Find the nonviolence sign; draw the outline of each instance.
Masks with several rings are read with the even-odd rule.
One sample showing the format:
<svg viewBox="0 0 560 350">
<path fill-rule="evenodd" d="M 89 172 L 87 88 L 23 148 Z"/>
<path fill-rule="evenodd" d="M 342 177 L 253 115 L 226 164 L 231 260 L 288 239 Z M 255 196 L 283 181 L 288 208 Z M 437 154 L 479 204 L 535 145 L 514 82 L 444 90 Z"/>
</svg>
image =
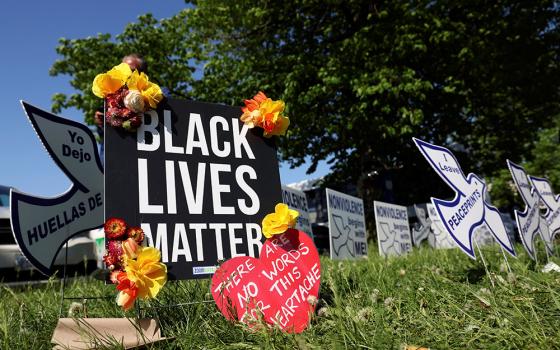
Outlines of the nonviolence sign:
<svg viewBox="0 0 560 350">
<path fill-rule="evenodd" d="M 282 186 L 282 194 L 283 202 L 291 209 L 298 211 L 299 213 L 296 224 L 295 229 L 307 233 L 310 237 L 314 237 L 313 236 L 309 213 L 307 199 L 305 193 L 301 191 L 293 189 L 287 186 Z"/>
<path fill-rule="evenodd" d="M 383 256 L 396 255 L 398 256 L 406 254 L 412 250 L 412 246 L 410 230 L 408 220 L 407 207 L 382 202 L 374 201 L 374 207 L 377 233 L 378 239 L 379 253 Z"/>
<path fill-rule="evenodd" d="M 238 256 L 258 256 L 264 239 L 259 225 L 266 214 L 274 211 L 275 204 L 282 201 L 276 151 L 273 140 L 263 138 L 261 129 L 249 129 L 239 121 L 240 109 L 235 107 L 174 99 L 169 99 L 159 105 L 157 110 L 145 114 L 144 122 L 135 135 L 111 128 L 106 129 L 105 141 L 106 157 L 106 217 L 119 217 L 142 227 L 150 244 L 161 250 L 163 262 L 167 265 L 170 279 L 205 278 L 213 273 L 219 261 Z"/>
<path fill-rule="evenodd" d="M 367 240 L 364 213 L 364 208 L 362 199 L 347 195 L 330 189 L 326 189 L 329 228 L 330 242 L 330 258 L 336 259 L 356 258 L 362 256 L 367 256 Z"/>
</svg>

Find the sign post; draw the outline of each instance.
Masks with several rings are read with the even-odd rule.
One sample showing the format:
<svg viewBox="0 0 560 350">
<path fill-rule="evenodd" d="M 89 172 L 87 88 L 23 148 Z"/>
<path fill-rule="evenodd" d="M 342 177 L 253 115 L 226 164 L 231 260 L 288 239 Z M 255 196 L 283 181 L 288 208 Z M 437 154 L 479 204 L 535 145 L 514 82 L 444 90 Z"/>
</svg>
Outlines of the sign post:
<svg viewBox="0 0 560 350">
<path fill-rule="evenodd" d="M 140 224 L 149 242 L 161 251 L 163 261 L 168 267 L 169 279 L 193 279 L 211 277 L 219 262 L 238 256 L 258 256 L 263 243 L 260 223 L 266 214 L 274 211 L 275 204 L 281 202 L 280 182 L 276 150 L 273 139 L 262 138 L 262 129 L 249 129 L 239 121 L 240 108 L 170 98 L 159 104 L 157 110 L 145 114 L 144 122 L 135 135 L 113 128 L 107 128 L 105 135 L 106 167 L 106 217 L 120 217 L 127 222 Z"/>
</svg>

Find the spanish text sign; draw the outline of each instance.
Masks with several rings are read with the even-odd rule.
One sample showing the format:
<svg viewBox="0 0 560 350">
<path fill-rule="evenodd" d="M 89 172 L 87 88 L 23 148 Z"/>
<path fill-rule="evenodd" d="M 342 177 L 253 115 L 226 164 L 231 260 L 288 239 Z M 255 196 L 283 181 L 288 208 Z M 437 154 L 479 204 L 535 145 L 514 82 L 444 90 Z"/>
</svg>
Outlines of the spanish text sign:
<svg viewBox="0 0 560 350">
<path fill-rule="evenodd" d="M 330 257 L 333 259 L 341 259 L 356 258 L 362 256 L 367 256 L 367 240 L 363 201 L 359 198 L 329 189 L 326 189 L 330 242 Z"/>
<path fill-rule="evenodd" d="M 103 169 L 98 153 L 95 138 L 87 126 L 52 114 L 22 101 L 24 110 L 47 151 L 58 166 L 73 183 L 66 193 L 53 198 L 42 198 L 12 190 L 10 204 L 12 229 L 16 240 L 23 254 L 43 274 L 50 275 L 54 273 L 53 264 L 58 253 L 64 244 L 73 236 L 81 232 L 101 226 L 103 222 Z"/>
<path fill-rule="evenodd" d="M 432 202 L 441 219 L 444 226 L 463 251 L 471 257 L 475 258 L 473 246 L 473 236 L 476 228 L 485 224 L 492 233 L 500 245 L 512 255 L 515 256 L 514 246 L 510 240 L 498 210 L 486 202 L 485 195 L 486 184 L 477 176 L 471 173 L 465 176 L 456 158 L 448 149 L 413 138 L 416 145 L 437 174 L 455 191 L 455 197 L 450 202 L 432 197 Z"/>
<path fill-rule="evenodd" d="M 374 208 L 378 241 L 379 253 L 383 256 L 396 255 L 398 256 L 406 254 L 412 250 L 412 246 L 411 235 L 408 220 L 407 208 L 403 206 L 376 201 L 374 201 Z"/>
<path fill-rule="evenodd" d="M 238 256 L 258 256 L 263 240 L 260 224 L 266 214 L 274 211 L 275 204 L 281 202 L 281 191 L 275 145 L 272 139 L 263 138 L 261 129 L 249 129 L 239 121 L 240 108 L 174 99 L 169 99 L 159 105 L 157 110 L 145 114 L 143 125 L 133 134 L 107 127 L 105 138 L 106 160 L 106 217 L 119 217 L 130 223 L 141 225 L 150 243 L 161 250 L 163 262 L 167 264 L 170 279 L 208 278 L 214 271 L 219 261 Z"/>
</svg>

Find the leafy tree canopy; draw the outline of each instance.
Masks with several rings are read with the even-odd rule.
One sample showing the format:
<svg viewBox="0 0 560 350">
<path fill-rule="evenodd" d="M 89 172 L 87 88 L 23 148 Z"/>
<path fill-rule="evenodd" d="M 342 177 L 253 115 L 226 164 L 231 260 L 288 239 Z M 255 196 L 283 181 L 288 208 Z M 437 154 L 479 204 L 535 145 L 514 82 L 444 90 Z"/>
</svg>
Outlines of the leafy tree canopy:
<svg viewBox="0 0 560 350">
<path fill-rule="evenodd" d="M 520 162 L 534 161 L 536 143 L 558 154 L 558 142 L 545 143 L 543 139 L 558 128 L 552 117 L 559 114 L 560 38 L 558 24 L 560 5 L 557 1 L 520 2 L 509 0 L 498 2 L 472 1 L 327 1 L 307 0 L 278 2 L 262 1 L 240 2 L 215 0 L 188 2 L 190 6 L 173 17 L 158 21 L 150 15 L 143 15 L 113 39 L 108 35 L 72 40 L 62 39 L 57 50 L 61 57 L 52 67 L 51 75 L 68 74 L 77 93 L 69 96 L 57 93 L 53 98 L 53 110 L 74 106 L 85 112 L 87 122 L 91 123 L 93 112 L 101 103 L 91 92 L 91 82 L 96 74 L 107 70 L 129 52 L 139 52 L 148 59 L 150 78 L 168 89 L 172 96 L 238 105 L 261 89 L 273 98 L 285 100 L 291 124 L 287 137 L 278 139 L 282 157 L 296 167 L 310 157 L 312 173 L 320 160 L 328 160 L 334 170 L 328 181 L 343 183 L 356 183 L 366 203 L 384 196 L 378 189 L 392 185 L 394 200 L 405 204 L 428 200 L 430 195 L 447 196 L 451 193 L 434 175 L 411 142 L 411 136 L 452 147 L 465 169 L 497 180 L 507 158 Z M 550 159 L 535 162 L 535 170 L 551 169 Z"/>
</svg>

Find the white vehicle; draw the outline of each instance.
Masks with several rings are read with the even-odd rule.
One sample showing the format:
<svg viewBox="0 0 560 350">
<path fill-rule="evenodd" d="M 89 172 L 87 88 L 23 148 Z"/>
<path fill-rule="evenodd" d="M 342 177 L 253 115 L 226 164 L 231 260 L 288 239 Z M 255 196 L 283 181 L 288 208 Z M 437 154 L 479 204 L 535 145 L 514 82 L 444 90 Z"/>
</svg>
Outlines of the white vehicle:
<svg viewBox="0 0 560 350">
<path fill-rule="evenodd" d="M 10 218 L 9 198 L 10 194 L 10 187 L 0 186 L 0 271 L 27 271 L 34 270 L 33 266 L 29 262 L 22 253 L 17 244 L 11 229 Z M 88 232 L 83 232 L 68 241 L 68 250 L 65 244 L 56 257 L 54 265 L 62 267 L 67 258 L 67 266 L 81 269 L 85 268 L 87 262 L 87 272 L 97 267 L 98 256 L 96 246 L 96 244 Z M 0 278 L 4 275 L 0 273 Z"/>
</svg>

